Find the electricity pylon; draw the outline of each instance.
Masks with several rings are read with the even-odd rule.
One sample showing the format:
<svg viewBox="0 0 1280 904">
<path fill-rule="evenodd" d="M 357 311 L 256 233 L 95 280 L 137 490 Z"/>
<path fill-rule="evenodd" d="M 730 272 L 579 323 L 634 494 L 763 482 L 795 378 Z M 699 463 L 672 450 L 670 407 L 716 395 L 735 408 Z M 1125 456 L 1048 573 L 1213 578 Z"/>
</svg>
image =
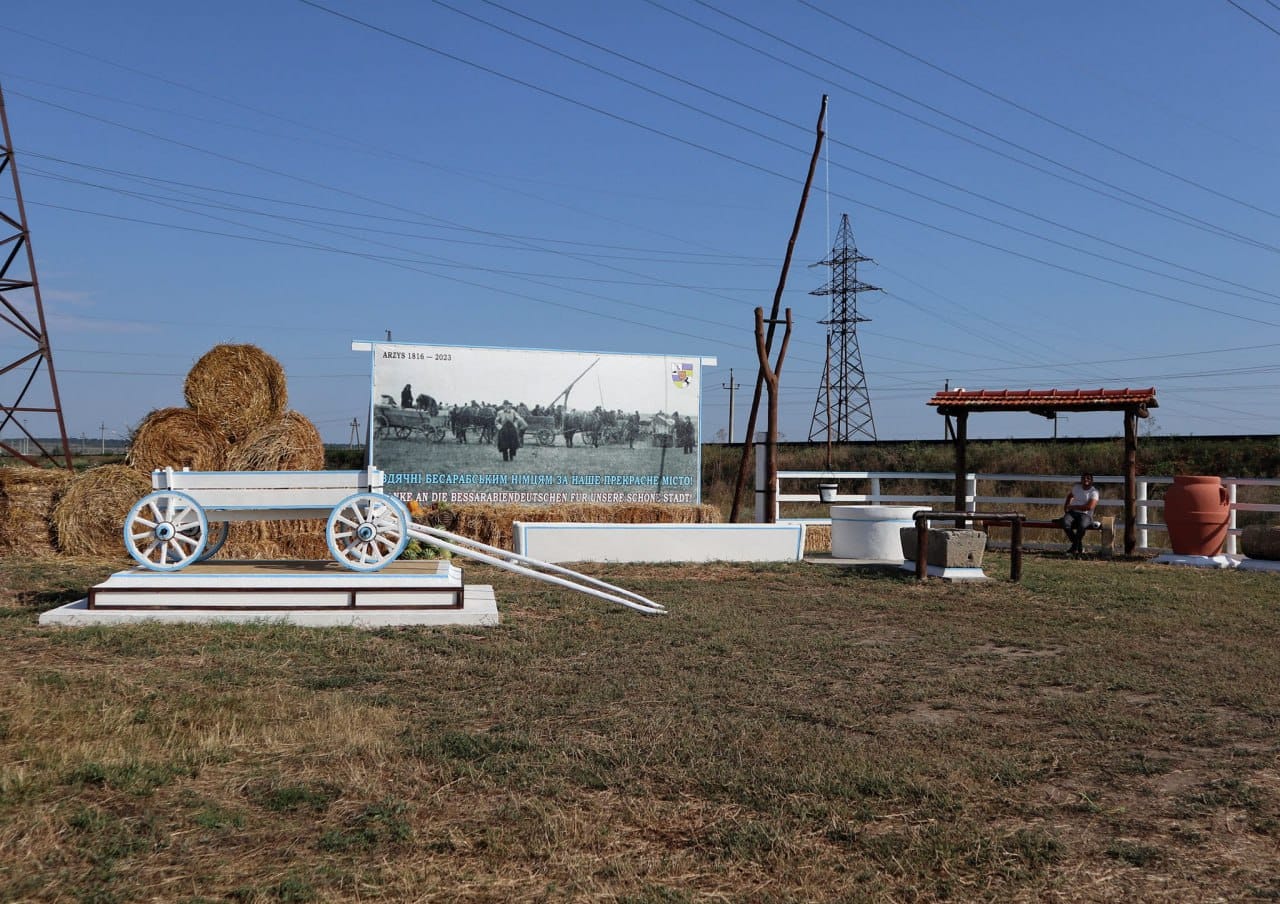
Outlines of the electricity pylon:
<svg viewBox="0 0 1280 904">
<path fill-rule="evenodd" d="M 7 171 L 11 178 L 13 193 L 11 198 L 0 193 L 0 321 L 16 332 L 21 344 L 12 360 L 0 359 L 0 449 L 32 465 L 45 460 L 58 464 L 55 454 L 60 451 L 67 469 L 72 469 L 72 458 L 59 396 L 46 323 L 3 95 L 0 89 L 0 125 L 3 131 L 3 143 L 0 147 L 0 177 Z M 61 446 L 57 449 L 48 449 L 38 437 L 40 426 L 33 433 L 28 415 L 55 415 Z M 5 430 L 15 425 L 23 436 L 21 451 L 3 439 Z"/>
<path fill-rule="evenodd" d="M 860 254 L 853 237 L 848 215 L 844 213 L 836 240 L 828 259 L 813 265 L 830 267 L 831 281 L 809 294 L 820 296 L 829 295 L 832 301 L 829 319 L 818 321 L 827 326 L 827 354 L 813 415 L 809 440 L 849 441 L 860 435 L 876 441 L 876 433 L 857 333 L 857 323 L 870 321 L 858 313 L 857 298 L 860 293 L 881 290 L 858 279 L 857 264 L 873 260 Z"/>
</svg>

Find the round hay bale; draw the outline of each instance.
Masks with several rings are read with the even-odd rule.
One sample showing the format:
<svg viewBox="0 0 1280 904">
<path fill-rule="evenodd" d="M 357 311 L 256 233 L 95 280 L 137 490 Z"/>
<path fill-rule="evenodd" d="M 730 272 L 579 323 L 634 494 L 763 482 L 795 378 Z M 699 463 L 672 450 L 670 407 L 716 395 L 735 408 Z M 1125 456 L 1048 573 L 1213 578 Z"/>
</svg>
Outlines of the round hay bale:
<svg viewBox="0 0 1280 904">
<path fill-rule="evenodd" d="M 126 464 L 148 475 L 154 470 L 169 467 L 179 470 L 185 467 L 198 471 L 221 470 L 225 467 L 229 445 L 217 423 L 188 408 L 169 407 L 156 410 L 150 413 L 135 430 L 126 459 Z"/>
<path fill-rule="evenodd" d="M 51 518 L 54 501 L 74 477 L 68 470 L 21 466 L 0 468 L 0 556 L 44 557 L 56 554 Z"/>
<path fill-rule="evenodd" d="M 231 522 L 227 541 L 214 559 L 281 560 L 332 560 L 325 536 L 325 521 L 318 519 L 306 520 L 290 520 Z"/>
<path fill-rule="evenodd" d="M 74 477 L 54 505 L 52 515 L 58 549 L 66 554 L 108 557 L 127 555 L 123 538 L 124 521 L 132 506 L 152 489 L 150 477 L 127 465 L 104 465 L 84 472 Z"/>
<path fill-rule="evenodd" d="M 1254 525 L 1246 527 L 1243 531 L 1241 539 L 1243 552 L 1248 558 L 1267 560 L 1280 560 L 1280 526 L 1266 525 Z"/>
<path fill-rule="evenodd" d="M 287 411 L 280 417 L 254 429 L 241 441 L 231 448 L 227 457 L 227 469 L 238 471 L 272 471 L 323 470 L 325 465 L 324 445 L 318 431 L 309 419 L 296 411 Z"/>
<path fill-rule="evenodd" d="M 286 411 L 287 389 L 284 371 L 277 360 L 256 346 L 244 344 L 219 344 L 201 357 L 188 373 L 184 386 L 184 397 L 191 408 L 216 422 L 224 436 L 232 443 L 245 439 L 253 429 L 279 418 Z"/>
</svg>

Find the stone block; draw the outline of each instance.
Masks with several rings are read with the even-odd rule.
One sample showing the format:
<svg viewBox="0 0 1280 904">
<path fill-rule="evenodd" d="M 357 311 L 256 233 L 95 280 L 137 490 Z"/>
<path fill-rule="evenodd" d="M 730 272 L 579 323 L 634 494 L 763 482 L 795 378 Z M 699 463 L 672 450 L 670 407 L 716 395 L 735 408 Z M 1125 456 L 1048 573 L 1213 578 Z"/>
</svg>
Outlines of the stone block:
<svg viewBox="0 0 1280 904">
<path fill-rule="evenodd" d="M 1244 528 L 1241 538 L 1241 546 L 1243 553 L 1251 559 L 1274 560 L 1280 560 L 1280 526 L 1256 525 Z"/>
<path fill-rule="evenodd" d="M 981 567 L 986 538 L 985 532 L 969 529 L 932 529 L 928 530 L 926 561 L 928 565 L 943 568 Z M 902 545 L 905 559 L 915 561 L 917 544 L 917 528 L 901 528 Z"/>
</svg>

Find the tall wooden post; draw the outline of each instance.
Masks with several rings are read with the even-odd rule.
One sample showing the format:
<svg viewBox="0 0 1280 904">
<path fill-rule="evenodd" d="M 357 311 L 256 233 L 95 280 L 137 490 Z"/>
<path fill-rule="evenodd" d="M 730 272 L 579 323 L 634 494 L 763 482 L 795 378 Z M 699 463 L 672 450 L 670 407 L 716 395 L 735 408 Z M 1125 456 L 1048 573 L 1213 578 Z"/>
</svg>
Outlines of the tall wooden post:
<svg viewBox="0 0 1280 904">
<path fill-rule="evenodd" d="M 785 329 L 775 366 L 770 365 L 765 333 L 763 308 L 757 307 L 755 311 L 755 336 L 761 375 L 767 388 L 768 397 L 767 414 L 767 439 L 765 453 L 765 523 L 775 523 L 777 519 L 777 434 L 779 412 L 779 378 L 792 330 L 791 308 L 787 308 L 785 314 Z"/>
<path fill-rule="evenodd" d="M 1136 525 L 1137 517 L 1136 494 L 1137 446 L 1137 421 L 1138 413 L 1136 409 L 1130 408 L 1124 411 L 1125 436 L 1124 441 L 1124 514 L 1125 519 L 1124 546 L 1125 556 L 1133 555 L 1136 549 Z"/>
<path fill-rule="evenodd" d="M 967 427 L 968 411 L 960 410 L 956 412 L 955 433 L 955 454 L 956 470 L 954 490 L 954 511 L 961 512 L 966 510 L 967 440 Z M 964 520 L 957 520 L 955 526 L 962 529 L 965 525 Z"/>
<path fill-rule="evenodd" d="M 801 227 L 809 193 L 818 161 L 825 132 L 825 116 L 829 97 L 824 94 L 816 128 L 815 142 L 804 187 L 798 207 L 771 309 L 765 352 L 771 351 L 775 325 L 778 321 L 778 314 L 797 237 Z M 731 507 L 730 522 L 737 522 L 741 497 L 745 486 L 747 470 L 747 456 L 753 442 L 764 377 L 762 370 L 757 376 L 752 403 L 747 424 Z"/>
</svg>

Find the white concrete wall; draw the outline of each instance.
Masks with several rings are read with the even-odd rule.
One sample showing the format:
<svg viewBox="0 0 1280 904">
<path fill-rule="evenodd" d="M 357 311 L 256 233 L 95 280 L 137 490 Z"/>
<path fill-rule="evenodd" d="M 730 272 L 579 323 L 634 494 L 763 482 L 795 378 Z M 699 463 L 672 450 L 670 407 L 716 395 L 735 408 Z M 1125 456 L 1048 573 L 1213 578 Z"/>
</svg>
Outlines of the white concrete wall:
<svg viewBox="0 0 1280 904">
<path fill-rule="evenodd" d="M 619 562 L 800 561 L 804 553 L 804 524 L 626 524 L 547 522 L 513 522 L 515 552 L 551 563 L 578 562 Z"/>
</svg>

